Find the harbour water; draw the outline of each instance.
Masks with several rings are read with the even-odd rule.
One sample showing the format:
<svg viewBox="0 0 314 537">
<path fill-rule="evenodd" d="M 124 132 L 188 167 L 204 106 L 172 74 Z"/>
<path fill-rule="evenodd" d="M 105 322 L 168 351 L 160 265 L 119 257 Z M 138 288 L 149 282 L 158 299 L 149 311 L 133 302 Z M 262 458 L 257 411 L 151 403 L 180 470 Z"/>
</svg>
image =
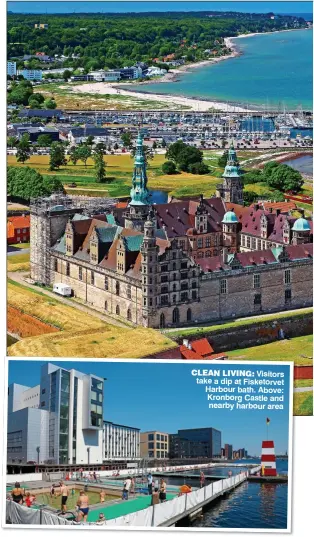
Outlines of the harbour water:
<svg viewBox="0 0 314 537">
<path fill-rule="evenodd" d="M 287 526 L 287 514 L 288 486 L 284 483 L 264 483 L 246 482 L 224 497 L 219 498 L 216 503 L 210 504 L 204 512 L 202 518 L 195 519 L 190 525 L 195 527 L 243 528 L 247 529 L 254 528 L 285 529 Z M 244 471 L 245 467 L 238 467 L 234 465 L 226 467 L 216 467 L 205 470 L 206 484 L 211 484 L 210 475 L 228 477 L 228 472 L 231 470 L 235 476 L 238 472 Z M 184 482 L 194 487 L 200 486 L 197 480 L 186 477 L 178 478 L 165 477 L 168 485 L 182 485 Z M 281 474 L 288 474 L 288 459 L 281 459 L 277 458 L 277 471 Z M 251 459 L 236 462 L 253 464 L 260 465 L 260 459 Z M 197 475 L 198 471 L 188 472 Z"/>
<path fill-rule="evenodd" d="M 278 108 L 279 104 L 283 109 L 283 102 L 287 109 L 294 109 L 301 105 L 307 109 L 312 109 L 312 48 L 313 34 L 312 30 L 298 30 L 258 35 L 233 40 L 242 55 L 218 63 L 194 69 L 187 73 L 180 74 L 177 82 L 154 83 L 145 85 L 131 85 L 134 90 L 153 93 L 168 94 L 234 103 L 240 103 L 245 106 L 254 105 L 263 109 Z"/>
<path fill-rule="evenodd" d="M 285 161 L 284 164 L 288 165 L 302 173 L 309 175 L 313 175 L 313 155 L 304 155 L 296 159 Z"/>
</svg>

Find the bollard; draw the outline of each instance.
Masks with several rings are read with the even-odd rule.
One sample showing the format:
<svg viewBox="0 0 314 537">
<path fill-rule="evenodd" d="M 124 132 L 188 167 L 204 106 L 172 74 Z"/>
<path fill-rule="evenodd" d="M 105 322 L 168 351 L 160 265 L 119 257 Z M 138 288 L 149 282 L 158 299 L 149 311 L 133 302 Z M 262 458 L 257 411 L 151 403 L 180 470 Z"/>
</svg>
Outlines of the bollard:
<svg viewBox="0 0 314 537">
<path fill-rule="evenodd" d="M 155 510 L 155 504 L 153 504 L 152 515 L 152 520 L 151 524 L 152 528 L 154 526 Z"/>
<path fill-rule="evenodd" d="M 40 525 L 42 525 L 42 508 L 40 508 Z"/>
</svg>

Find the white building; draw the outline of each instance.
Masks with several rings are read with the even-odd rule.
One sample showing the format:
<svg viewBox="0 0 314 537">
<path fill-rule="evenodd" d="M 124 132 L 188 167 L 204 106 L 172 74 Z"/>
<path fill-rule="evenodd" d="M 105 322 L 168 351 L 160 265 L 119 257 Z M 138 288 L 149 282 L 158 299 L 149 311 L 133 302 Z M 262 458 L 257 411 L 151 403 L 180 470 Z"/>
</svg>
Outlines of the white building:
<svg viewBox="0 0 314 537">
<path fill-rule="evenodd" d="M 22 462 L 35 461 L 41 463 L 49 462 L 59 464 L 93 464 L 102 462 L 103 401 L 104 379 L 94 375 L 88 375 L 73 369 L 69 371 L 52 364 L 47 363 L 42 366 L 40 385 L 32 388 L 15 384 L 9 385 L 8 406 L 8 434 L 7 457 L 8 462 Z"/>
<path fill-rule="evenodd" d="M 151 66 L 153 67 L 149 67 L 147 71 L 147 76 L 151 76 L 151 77 L 164 75 L 165 73 L 166 75 L 167 71 L 166 69 L 160 69 L 162 68 Z"/>
<path fill-rule="evenodd" d="M 7 61 L 7 75 L 12 76 L 16 76 L 17 71 L 16 68 L 16 62 Z"/>
<path fill-rule="evenodd" d="M 119 81 L 121 77 L 120 71 L 116 70 L 110 70 L 108 71 L 101 70 L 97 71 L 93 71 L 88 74 L 93 77 L 94 81 L 104 81 L 106 82 Z"/>
<path fill-rule="evenodd" d="M 19 70 L 17 71 L 18 75 L 22 75 L 26 80 L 42 80 L 42 70 L 36 69 L 22 69 L 24 70 Z"/>
<path fill-rule="evenodd" d="M 113 422 L 104 421 L 103 426 L 103 460 L 129 460 L 140 459 L 140 429 L 136 428 L 112 423 Z"/>
</svg>

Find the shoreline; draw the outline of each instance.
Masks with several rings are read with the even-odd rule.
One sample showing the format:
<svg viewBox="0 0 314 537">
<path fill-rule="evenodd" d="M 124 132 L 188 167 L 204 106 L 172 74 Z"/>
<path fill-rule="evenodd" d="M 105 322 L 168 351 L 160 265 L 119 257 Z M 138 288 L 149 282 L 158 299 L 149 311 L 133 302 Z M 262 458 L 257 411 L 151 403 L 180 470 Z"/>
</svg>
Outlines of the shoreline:
<svg viewBox="0 0 314 537">
<path fill-rule="evenodd" d="M 227 102 L 208 98 L 199 98 L 180 96 L 171 94 L 153 93 L 133 89 L 131 83 L 119 83 L 113 82 L 111 83 L 97 82 L 95 83 L 74 86 L 71 90 L 75 93 L 86 92 L 86 87 L 89 93 L 116 95 L 122 95 L 149 101 L 162 101 L 166 103 L 177 104 L 181 106 L 189 107 L 193 111 L 207 111 L 211 109 L 224 112 L 250 112 L 259 111 L 258 105 L 251 104 L 245 108 L 235 103 L 228 104 Z M 256 36 L 257 35 L 267 35 L 277 33 L 305 30 L 309 30 L 311 28 L 304 28 L 300 29 L 296 29 L 278 30 L 274 32 L 264 32 L 245 34 L 232 37 L 224 37 L 225 46 L 232 51 L 226 55 L 181 66 L 172 70 L 156 80 L 151 80 L 135 83 L 138 86 L 144 86 L 157 83 L 178 82 L 182 74 L 187 73 L 191 70 L 219 63 L 223 61 L 241 56 L 244 52 L 241 52 L 233 41 L 237 39 Z"/>
</svg>

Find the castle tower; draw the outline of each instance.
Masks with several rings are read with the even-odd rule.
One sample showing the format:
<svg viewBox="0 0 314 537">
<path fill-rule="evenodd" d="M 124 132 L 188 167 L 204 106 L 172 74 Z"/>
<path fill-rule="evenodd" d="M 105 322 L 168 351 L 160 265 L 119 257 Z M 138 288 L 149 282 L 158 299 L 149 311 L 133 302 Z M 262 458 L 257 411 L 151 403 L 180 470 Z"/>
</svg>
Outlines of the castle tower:
<svg viewBox="0 0 314 537">
<path fill-rule="evenodd" d="M 296 220 L 292 228 L 292 244 L 294 245 L 306 243 L 310 242 L 310 228 L 309 221 L 302 217 Z"/>
<path fill-rule="evenodd" d="M 132 182 L 132 187 L 130 192 L 131 200 L 127 210 L 124 215 L 125 217 L 125 227 L 135 229 L 142 232 L 144 228 L 144 222 L 146 221 L 148 214 L 150 202 L 150 194 L 147 188 L 147 180 L 146 163 L 143 145 L 143 138 L 139 132 L 136 144 L 136 150 Z"/>
<path fill-rule="evenodd" d="M 277 476 L 276 465 L 276 459 L 274 447 L 274 442 L 270 440 L 262 441 L 261 467 L 262 465 L 262 475 L 267 476 Z"/>
<path fill-rule="evenodd" d="M 141 248 L 142 261 L 141 265 L 142 269 L 142 309 L 143 323 L 145 327 L 150 327 L 149 317 L 156 312 L 157 302 L 157 281 L 158 259 L 158 247 L 156 243 L 156 238 L 154 218 L 154 213 L 150 208 L 147 219 L 144 225 L 144 236 Z"/>
<path fill-rule="evenodd" d="M 238 251 L 238 219 L 236 215 L 233 211 L 229 211 L 225 213 L 222 221 L 223 237 L 223 246 L 227 248 L 229 253 L 234 253 Z"/>
<path fill-rule="evenodd" d="M 33 200 L 30 205 L 30 266 L 31 278 L 37 282 L 46 285 L 53 283 L 52 278 L 53 270 L 50 249 L 64 233 L 69 219 L 76 213 L 81 213 L 83 209 L 75 208 L 73 205 L 71 199 L 63 195 L 55 194 L 48 198 L 41 198 L 37 200 Z"/>
<path fill-rule="evenodd" d="M 223 175 L 222 176 L 224 180 L 223 184 L 217 185 L 216 196 L 223 198 L 225 202 L 235 203 L 238 204 L 243 205 L 243 184 L 242 182 L 240 168 L 236 152 L 234 148 L 233 141 L 228 152 L 228 158 Z"/>
<path fill-rule="evenodd" d="M 208 227 L 208 210 L 207 210 L 203 200 L 203 195 L 200 196 L 200 201 L 195 213 L 195 229 L 196 229 L 198 233 L 207 233 Z"/>
</svg>

